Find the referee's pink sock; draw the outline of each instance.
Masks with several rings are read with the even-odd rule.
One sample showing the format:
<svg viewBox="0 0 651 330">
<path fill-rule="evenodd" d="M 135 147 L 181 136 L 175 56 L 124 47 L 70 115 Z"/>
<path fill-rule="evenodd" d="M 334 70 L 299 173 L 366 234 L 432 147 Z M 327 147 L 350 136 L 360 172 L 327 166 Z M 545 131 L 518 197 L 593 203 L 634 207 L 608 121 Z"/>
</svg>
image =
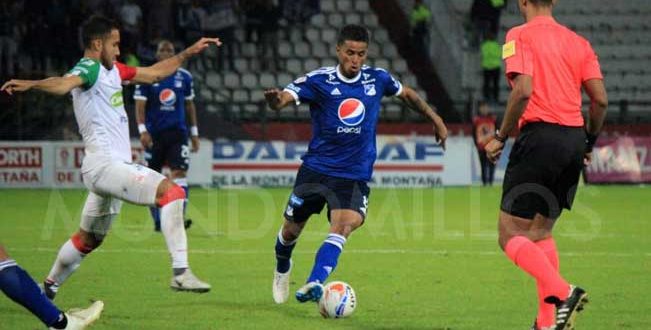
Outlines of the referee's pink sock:
<svg viewBox="0 0 651 330">
<path fill-rule="evenodd" d="M 544 293 L 544 297 L 554 296 L 562 300 L 566 298 L 569 292 L 570 286 L 560 275 L 541 248 L 524 236 L 515 236 L 508 241 L 505 248 L 506 255 L 519 267 L 536 279 L 540 283 Z"/>
<path fill-rule="evenodd" d="M 542 285 L 540 281 L 537 281 L 538 296 L 539 302 L 538 300 L 539 305 L 537 317 L 537 324 L 538 328 L 552 327 L 555 323 L 555 306 L 544 302 L 544 293 Z M 558 271 L 559 269 L 559 259 L 555 241 L 552 237 L 548 238 L 534 243 L 545 253 L 551 265 Z"/>
</svg>

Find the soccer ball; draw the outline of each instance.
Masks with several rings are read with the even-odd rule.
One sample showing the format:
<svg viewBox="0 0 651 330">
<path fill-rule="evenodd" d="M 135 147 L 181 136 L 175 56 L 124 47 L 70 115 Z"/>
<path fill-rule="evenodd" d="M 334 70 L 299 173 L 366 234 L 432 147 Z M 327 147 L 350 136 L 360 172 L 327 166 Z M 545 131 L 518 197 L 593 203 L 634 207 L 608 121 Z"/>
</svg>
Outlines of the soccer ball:
<svg viewBox="0 0 651 330">
<path fill-rule="evenodd" d="M 349 316 L 353 313 L 357 305 L 357 301 L 355 293 L 352 287 L 347 283 L 339 281 L 333 281 L 324 286 L 324 291 L 318 305 L 320 314 L 325 318 L 341 318 Z"/>
</svg>

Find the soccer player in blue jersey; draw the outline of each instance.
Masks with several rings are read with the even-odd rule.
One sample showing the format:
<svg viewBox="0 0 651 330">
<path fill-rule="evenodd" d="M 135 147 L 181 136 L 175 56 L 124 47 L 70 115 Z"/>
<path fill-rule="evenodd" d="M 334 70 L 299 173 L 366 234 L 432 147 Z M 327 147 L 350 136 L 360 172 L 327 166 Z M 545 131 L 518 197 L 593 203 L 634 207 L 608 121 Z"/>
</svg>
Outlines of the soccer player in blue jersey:
<svg viewBox="0 0 651 330">
<path fill-rule="evenodd" d="M 189 189 L 186 177 L 189 164 L 189 152 L 198 152 L 199 144 L 196 110 L 193 100 L 195 96 L 193 88 L 193 81 L 191 73 L 185 69 L 179 68 L 175 73 L 152 85 L 136 85 L 134 97 L 136 105 L 136 117 L 141 143 L 145 150 L 145 158 L 150 168 L 160 173 L 164 164 L 168 165 L 171 170 L 170 176 L 173 182 L 185 189 L 184 218 L 189 194 Z M 176 55 L 173 43 L 167 40 L 163 40 L 158 43 L 157 57 L 160 62 Z M 149 207 L 157 231 L 161 230 L 159 207 Z M 188 131 L 186 123 L 186 111 L 190 120 L 191 150 L 188 146 Z M 188 218 L 184 222 L 185 228 L 189 228 L 192 223 Z"/>
<path fill-rule="evenodd" d="M 415 91 L 396 80 L 384 69 L 364 66 L 368 51 L 369 33 L 365 27 L 357 25 L 346 25 L 339 32 L 336 50 L 339 63 L 336 67 L 324 67 L 311 72 L 297 79 L 283 90 L 271 89 L 265 91 L 266 100 L 271 109 L 279 110 L 293 103 L 309 102 L 313 128 L 313 136 L 306 154 L 302 157 L 303 163 L 298 172 L 284 215 L 285 220 L 277 238 L 275 247 L 277 263 L 273 283 L 273 298 L 276 303 L 285 303 L 289 295 L 289 278 L 292 266 L 291 255 L 300 234 L 310 216 L 319 213 L 327 203 L 330 226 L 328 235 L 317 253 L 312 271 L 305 284 L 295 294 L 299 302 L 318 301 L 323 293 L 323 284 L 337 265 L 338 259 L 350 234 L 364 223 L 367 211 L 370 191 L 367 182 L 371 179 L 373 165 L 376 158 L 376 124 L 380 113 L 381 99 L 385 96 L 396 96 L 413 109 L 420 112 L 432 121 L 436 140 L 444 150 L 447 131 L 443 121 Z"/>
<path fill-rule="evenodd" d="M 37 317 L 48 327 L 52 329 L 80 330 L 85 328 L 100 317 L 104 304 L 100 301 L 96 301 L 89 307 L 85 309 L 70 311 L 65 313 L 61 311 L 49 300 L 27 272 L 22 269 L 8 254 L 1 243 L 0 246 L 0 290 L 11 299 L 24 307 Z"/>
</svg>

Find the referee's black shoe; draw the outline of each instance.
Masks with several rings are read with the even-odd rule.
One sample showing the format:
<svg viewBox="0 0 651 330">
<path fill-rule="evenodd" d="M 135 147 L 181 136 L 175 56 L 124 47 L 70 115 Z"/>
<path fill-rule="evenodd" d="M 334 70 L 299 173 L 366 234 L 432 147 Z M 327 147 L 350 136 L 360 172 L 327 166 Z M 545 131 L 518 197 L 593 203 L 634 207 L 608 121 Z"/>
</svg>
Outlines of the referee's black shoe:
<svg viewBox="0 0 651 330">
<path fill-rule="evenodd" d="M 189 229 L 192 226 L 193 222 L 191 219 L 188 219 L 184 220 L 184 227 L 185 229 Z"/>
<path fill-rule="evenodd" d="M 564 301 L 560 301 L 555 297 L 549 297 L 544 300 L 548 303 L 554 303 L 556 306 L 556 330 L 569 330 L 574 329 L 576 317 L 578 313 L 584 309 L 584 305 L 588 303 L 587 294 L 582 288 L 571 285 L 570 288 L 570 292 L 568 296 Z"/>
</svg>

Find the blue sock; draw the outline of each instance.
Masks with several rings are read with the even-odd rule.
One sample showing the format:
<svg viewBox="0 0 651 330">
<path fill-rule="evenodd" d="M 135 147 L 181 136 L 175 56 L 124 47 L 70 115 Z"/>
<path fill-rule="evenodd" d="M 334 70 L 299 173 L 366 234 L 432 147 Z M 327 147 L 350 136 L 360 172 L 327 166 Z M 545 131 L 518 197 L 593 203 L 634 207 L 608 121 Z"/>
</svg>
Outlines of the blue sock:
<svg viewBox="0 0 651 330">
<path fill-rule="evenodd" d="M 9 259 L 0 262 L 0 288 L 10 299 L 23 306 L 40 319 L 45 325 L 50 326 L 62 320 L 63 314 L 42 292 L 38 286 L 28 274 L 16 264 L 15 260 Z"/>
<path fill-rule="evenodd" d="M 275 248 L 277 264 L 276 269 L 279 273 L 285 273 L 289 270 L 291 265 L 290 261 L 293 250 L 296 244 L 296 241 L 291 242 L 287 242 L 283 239 L 282 234 L 282 228 L 277 237 Z"/>
<path fill-rule="evenodd" d="M 187 179 L 185 178 L 176 178 L 178 179 L 174 179 L 174 183 L 175 183 L 183 189 L 184 189 L 186 197 L 184 201 L 183 208 L 183 214 L 185 220 L 186 208 L 189 198 L 189 187 L 187 183 Z"/>
<path fill-rule="evenodd" d="M 306 283 L 316 281 L 320 283 L 324 283 L 332 271 L 336 268 L 339 257 L 343 249 L 346 239 L 345 237 L 338 234 L 330 233 L 318 251 L 315 259 L 315 263 L 311 273 Z"/>
<path fill-rule="evenodd" d="M 160 211 L 158 207 L 150 207 L 150 213 L 152 218 L 154 222 L 156 232 L 161 230 L 160 214 Z"/>
</svg>

